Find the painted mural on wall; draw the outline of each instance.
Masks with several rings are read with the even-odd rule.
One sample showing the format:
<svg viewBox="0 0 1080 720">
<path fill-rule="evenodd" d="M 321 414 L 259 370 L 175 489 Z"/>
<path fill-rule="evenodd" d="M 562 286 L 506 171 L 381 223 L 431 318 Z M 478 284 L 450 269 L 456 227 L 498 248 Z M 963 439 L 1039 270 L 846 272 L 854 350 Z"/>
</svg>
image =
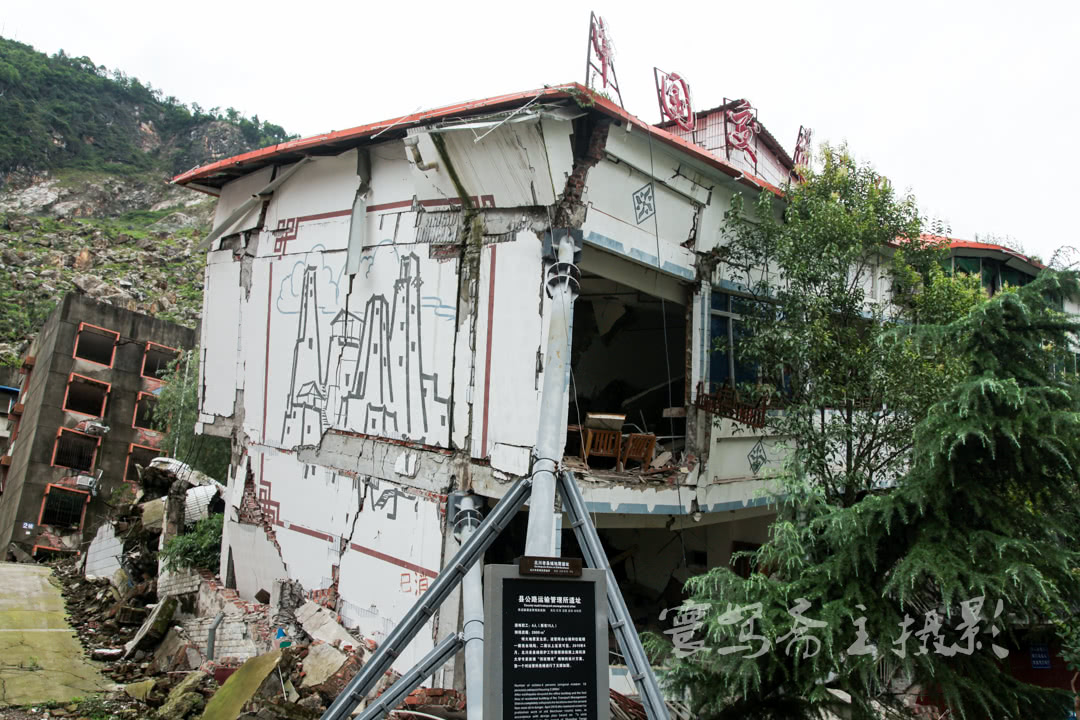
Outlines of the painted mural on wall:
<svg viewBox="0 0 1080 720">
<path fill-rule="evenodd" d="M 325 430 L 335 429 L 444 447 L 449 443 L 449 397 L 455 305 L 444 301 L 438 288 L 456 289 L 454 265 L 428 260 L 426 248 L 390 243 L 370 248 L 349 293 L 349 278 L 344 275 L 345 252 L 325 252 L 320 246 L 299 257 L 278 285 L 275 308 L 284 319 L 276 324 L 292 334 L 280 432 L 281 447 L 318 444 Z M 436 276 L 429 289 L 428 275 Z"/>
</svg>

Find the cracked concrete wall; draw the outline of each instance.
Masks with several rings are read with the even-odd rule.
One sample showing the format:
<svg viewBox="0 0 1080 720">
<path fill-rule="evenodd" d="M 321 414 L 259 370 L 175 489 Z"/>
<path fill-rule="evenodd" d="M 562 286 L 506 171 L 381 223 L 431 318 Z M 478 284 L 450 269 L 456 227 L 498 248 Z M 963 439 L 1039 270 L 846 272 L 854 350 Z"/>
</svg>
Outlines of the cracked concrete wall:
<svg viewBox="0 0 1080 720">
<path fill-rule="evenodd" d="M 296 455 L 273 450 L 252 450 L 253 480 L 281 551 L 279 557 L 260 526 L 229 522 L 227 543 L 232 548 L 237 589 L 242 597 L 252 597 L 258 586 L 271 590 L 274 576 L 297 579 L 309 593 L 335 587 L 341 600 L 336 609 L 348 627 L 358 627 L 364 635 L 379 643 L 441 569 L 445 495 L 372 477 L 362 477 L 304 463 Z M 405 671 L 433 646 L 430 623 L 393 667 Z"/>
<path fill-rule="evenodd" d="M 249 224 L 254 240 L 211 252 L 207 275 L 202 412 L 203 431 L 232 432 L 240 448 L 227 493 L 229 518 L 221 566 L 244 598 L 272 586 L 273 575 L 289 575 L 312 593 L 336 586 L 342 617 L 378 642 L 438 573 L 444 555 L 445 492 L 462 480 L 461 449 L 478 431 L 475 354 L 490 349 L 470 327 L 476 320 L 480 285 L 502 291 L 507 311 L 495 321 L 513 327 L 518 283 L 526 288 L 530 358 L 519 383 L 509 362 L 493 372 L 495 386 L 511 393 L 497 424 L 513 433 L 504 438 L 523 449 L 513 468 L 524 472 L 534 430 L 527 417 L 514 428 L 511 411 L 524 397 L 531 406 L 538 401 L 535 355 L 540 340 L 542 277 L 539 239 L 533 227 L 544 214 L 492 212 L 489 232 L 481 219 L 476 236 L 477 272 L 502 250 L 502 278 L 476 275 L 476 296 L 459 299 L 460 253 L 440 242 L 442 229 L 456 222 L 452 197 L 419 197 L 400 141 L 371 149 L 371 186 L 359 272 L 350 277 L 344 267 L 357 182 L 355 152 L 310 162 L 270 199 L 260 228 Z M 434 622 L 395 667 L 404 670 L 431 645 Z M 257 524 L 242 510 L 248 493 L 261 510 Z M 450 435 L 459 410 L 474 420 Z M 504 342 L 493 351 L 511 357 L 514 348 Z M 472 314 L 466 323 L 458 315 L 462 306 Z M 548 201 L 554 200 L 553 182 L 549 180 Z M 492 204 L 477 197 L 476 208 Z M 516 384 L 528 387 L 519 399 Z"/>
</svg>

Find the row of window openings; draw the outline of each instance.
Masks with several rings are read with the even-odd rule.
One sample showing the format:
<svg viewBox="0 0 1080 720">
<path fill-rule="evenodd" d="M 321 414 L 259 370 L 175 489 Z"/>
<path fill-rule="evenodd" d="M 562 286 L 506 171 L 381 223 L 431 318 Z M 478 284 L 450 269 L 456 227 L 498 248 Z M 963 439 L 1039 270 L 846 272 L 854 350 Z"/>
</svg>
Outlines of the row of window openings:
<svg viewBox="0 0 1080 720">
<path fill-rule="evenodd" d="M 115 348 L 119 341 L 119 333 L 81 323 L 77 336 L 74 357 L 112 368 L 115 352 Z M 142 376 L 159 379 L 164 376 L 170 363 L 178 357 L 178 350 L 150 342 L 147 342 L 143 359 Z"/>
<path fill-rule="evenodd" d="M 93 471 L 99 446 L 99 438 L 63 428 L 58 435 L 54 449 L 53 466 L 63 467 L 83 473 L 89 473 Z M 151 460 L 164 454 L 162 450 L 132 444 L 129 449 L 125 474 L 125 480 L 133 482 L 138 480 L 137 466 L 147 467 Z"/>
<path fill-rule="evenodd" d="M 711 295 L 709 374 L 709 383 L 713 390 L 726 386 L 757 382 L 760 378 L 757 365 L 740 360 L 735 351 L 740 341 L 749 337 L 749 333 L 742 322 L 742 316 L 752 311 L 758 301 L 724 292 L 713 291 Z M 1034 279 L 1021 272 L 987 258 L 953 257 L 946 263 L 952 263 L 945 268 L 976 275 L 981 275 L 984 286 L 989 288 L 992 293 L 1004 285 L 1022 286 Z"/>
<path fill-rule="evenodd" d="M 945 271 L 961 272 L 980 277 L 982 284 L 992 295 L 1005 286 L 1020 287 L 1031 282 L 1034 278 L 1021 270 L 1010 267 L 1006 264 L 991 258 L 954 256 L 944 261 Z"/>
<path fill-rule="evenodd" d="M 99 418 L 104 417 L 108 396 L 110 392 L 110 385 L 74 374 L 69 382 L 64 405 L 64 410 Z M 149 393 L 139 393 L 132 422 L 133 427 L 150 430 L 156 430 L 153 424 L 153 414 L 159 398 Z"/>
</svg>

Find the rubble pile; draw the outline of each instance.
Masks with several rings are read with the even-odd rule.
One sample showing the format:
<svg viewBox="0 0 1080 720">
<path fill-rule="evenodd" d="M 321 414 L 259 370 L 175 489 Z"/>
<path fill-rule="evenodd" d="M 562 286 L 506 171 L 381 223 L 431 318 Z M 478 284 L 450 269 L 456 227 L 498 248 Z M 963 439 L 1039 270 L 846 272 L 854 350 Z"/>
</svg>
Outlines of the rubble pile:
<svg viewBox="0 0 1080 720">
<path fill-rule="evenodd" d="M 141 676 L 133 662 L 123 661 L 124 646 L 134 638 L 157 603 L 157 563 L 156 550 L 161 528 L 145 528 L 136 506 L 128 506 L 114 523 L 115 529 L 123 534 L 125 565 L 110 578 L 84 577 L 81 564 L 73 560 L 58 563 L 55 568 L 73 625 L 89 657 L 105 662 L 104 674 L 121 683 Z"/>
<path fill-rule="evenodd" d="M 272 593 L 260 592 L 260 602 L 247 602 L 208 571 L 165 570 L 157 553 L 164 540 L 182 532 L 216 506 L 206 496 L 222 486 L 178 462 L 157 462 L 141 471 L 137 503 L 120 507 L 83 556 L 57 562 L 55 569 L 73 626 L 88 656 L 100 662 L 102 673 L 124 687 L 108 698 L 113 716 L 181 720 L 188 718 L 266 720 L 302 720 L 318 718 L 363 666 L 376 644 L 344 626 L 324 594 L 306 592 L 299 582 L 286 579 L 275 580 Z M 401 718 L 409 709 L 425 713 L 425 717 L 463 718 L 465 696 L 452 690 L 420 688 L 403 703 Z M 400 676 L 388 671 L 372 693 L 374 698 Z M 89 570 L 96 569 L 109 577 L 95 577 Z M 216 639 L 211 649 L 210 628 Z"/>
<path fill-rule="evenodd" d="M 319 717 L 362 667 L 376 645 L 343 628 L 334 612 L 306 598 L 298 583 L 286 580 L 275 585 L 273 618 L 281 633 L 255 656 L 242 660 L 233 657 L 206 661 L 199 638 L 190 637 L 181 624 L 187 608 L 194 608 L 194 593 L 156 597 L 156 578 L 142 579 L 122 594 L 109 579 L 83 577 L 77 564 L 71 561 L 55 566 L 73 623 L 89 656 L 102 662 L 102 672 L 125 687 L 108 699 L 119 704 L 113 713 L 123 717 L 154 718 L 158 720 L 183 720 L 187 718 L 263 720 L 313 720 Z M 420 688 L 407 699 L 401 709 L 423 711 L 427 717 L 463 718 L 464 696 L 452 690 Z M 398 673 L 388 672 L 374 690 L 374 698 L 400 677 Z M 221 585 L 203 576 L 200 593 Z M 135 535 L 147 532 L 135 526 Z"/>
</svg>

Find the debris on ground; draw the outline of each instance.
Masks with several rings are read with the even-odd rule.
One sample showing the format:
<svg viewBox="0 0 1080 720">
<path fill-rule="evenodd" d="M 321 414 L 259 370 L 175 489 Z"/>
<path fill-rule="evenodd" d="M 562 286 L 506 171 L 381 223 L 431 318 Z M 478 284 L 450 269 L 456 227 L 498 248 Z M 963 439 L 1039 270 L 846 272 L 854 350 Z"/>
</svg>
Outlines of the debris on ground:
<svg viewBox="0 0 1080 720">
<path fill-rule="evenodd" d="M 54 565 L 72 624 L 88 656 L 100 663 L 102 673 L 119 684 L 118 691 L 66 708 L 21 709 L 1 717 L 23 718 L 70 717 L 170 720 L 317 720 L 359 671 L 377 645 L 344 625 L 323 591 L 308 594 L 297 581 L 282 579 L 255 601 L 244 599 L 208 571 L 166 571 L 157 553 L 164 539 L 179 533 L 211 511 L 215 496 L 225 488 L 175 462 L 146 467 L 140 477 L 148 486 L 135 497 L 142 502 L 118 508 L 107 529 L 100 530 L 84 558 L 63 560 Z M 408 696 L 395 715 L 405 720 L 422 717 L 454 720 L 465 717 L 466 697 L 454 689 L 419 688 Z M 612 692 L 612 717 L 638 719 L 640 704 Z M 376 697 L 400 677 L 391 670 L 380 679 L 370 697 Z M 214 651 L 209 648 L 210 628 L 215 632 Z M 85 573 L 97 567 L 107 578 Z"/>
</svg>

